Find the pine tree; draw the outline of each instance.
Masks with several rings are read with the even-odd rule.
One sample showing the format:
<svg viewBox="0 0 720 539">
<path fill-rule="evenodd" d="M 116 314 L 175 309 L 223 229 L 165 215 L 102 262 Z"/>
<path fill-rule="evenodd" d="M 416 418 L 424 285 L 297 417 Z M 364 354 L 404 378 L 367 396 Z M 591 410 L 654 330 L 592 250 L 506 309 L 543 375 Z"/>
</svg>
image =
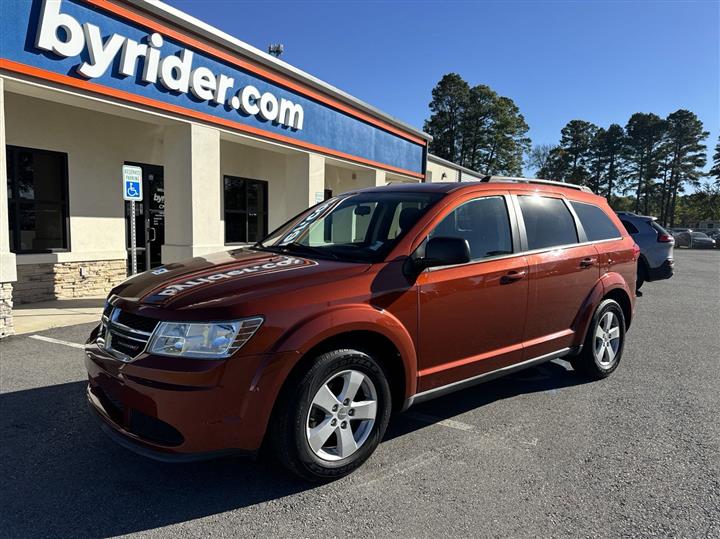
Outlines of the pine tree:
<svg viewBox="0 0 720 539">
<path fill-rule="evenodd" d="M 645 213 L 649 212 L 650 193 L 654 190 L 654 180 L 658 175 L 662 162 L 661 143 L 663 139 L 666 127 L 666 122 L 656 114 L 650 113 L 635 113 L 630 118 L 625 128 L 626 138 L 624 153 L 634 179 L 636 195 L 635 200 L 635 212 L 641 212 L 641 202 L 644 201 L 643 209 Z"/>
<path fill-rule="evenodd" d="M 526 135 L 529 128 L 517 106 L 509 97 L 499 97 L 494 104 L 492 121 L 489 131 L 488 144 L 481 152 L 481 156 L 476 168 L 489 174 L 509 175 L 513 176 L 522 174 L 523 156 L 530 147 L 531 141 Z"/>
<path fill-rule="evenodd" d="M 665 137 L 662 148 L 666 157 L 666 167 L 667 175 L 662 193 L 661 206 L 661 221 L 673 226 L 678 192 L 682 192 L 688 183 L 696 187 L 700 187 L 700 179 L 704 174 L 702 170 L 706 163 L 706 147 L 703 143 L 709 133 L 703 129 L 703 124 L 693 112 L 681 109 L 667 116 Z"/>
<path fill-rule="evenodd" d="M 606 129 L 602 128 L 598 129 L 592 142 L 591 149 L 590 165 L 591 175 L 590 186 L 596 193 L 604 193 L 609 200 L 614 190 L 620 187 L 624 164 L 622 158 L 623 149 L 625 144 L 625 134 L 623 128 L 617 124 L 612 124 Z"/>
<path fill-rule="evenodd" d="M 471 88 L 459 75 L 452 73 L 444 76 L 433 90 L 430 106 L 432 115 L 425 123 L 425 130 L 434 137 L 429 150 L 440 157 L 488 174 L 520 175 L 522 171 L 523 156 L 531 144 L 527 135 L 528 127 L 516 104 L 509 98 L 500 96 L 487 85 L 479 85 Z"/>
<path fill-rule="evenodd" d="M 566 158 L 568 161 L 566 174 L 563 180 L 573 183 L 583 185 L 587 184 L 591 178 L 590 166 L 591 152 L 594 138 L 598 128 L 592 123 L 582 120 L 571 120 L 561 131 L 560 147 L 565 151 Z"/>
<path fill-rule="evenodd" d="M 462 139 L 462 130 L 461 121 L 467 106 L 470 89 L 468 84 L 457 73 L 450 73 L 443 76 L 432 92 L 432 99 L 429 105 L 432 115 L 424 124 L 424 130 L 434 137 L 430 144 L 430 151 L 441 158 L 456 162 L 459 158 L 463 144 Z"/>
<path fill-rule="evenodd" d="M 717 184 L 720 186 L 720 136 L 718 139 L 718 143 L 716 144 L 713 156 L 713 165 L 709 172 L 710 176 L 715 178 Z"/>
</svg>

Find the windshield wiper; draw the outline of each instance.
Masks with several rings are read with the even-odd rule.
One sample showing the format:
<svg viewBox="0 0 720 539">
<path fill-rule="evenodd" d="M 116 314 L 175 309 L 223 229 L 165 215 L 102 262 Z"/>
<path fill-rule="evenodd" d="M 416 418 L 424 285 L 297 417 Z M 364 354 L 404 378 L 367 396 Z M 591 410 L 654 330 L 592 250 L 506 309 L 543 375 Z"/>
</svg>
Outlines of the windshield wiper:
<svg viewBox="0 0 720 539">
<path fill-rule="evenodd" d="M 314 254 L 321 257 L 330 258 L 335 260 L 339 260 L 338 255 L 329 251 L 319 248 L 298 243 L 295 242 L 275 247 L 275 249 L 289 251 L 303 251 Z"/>
</svg>

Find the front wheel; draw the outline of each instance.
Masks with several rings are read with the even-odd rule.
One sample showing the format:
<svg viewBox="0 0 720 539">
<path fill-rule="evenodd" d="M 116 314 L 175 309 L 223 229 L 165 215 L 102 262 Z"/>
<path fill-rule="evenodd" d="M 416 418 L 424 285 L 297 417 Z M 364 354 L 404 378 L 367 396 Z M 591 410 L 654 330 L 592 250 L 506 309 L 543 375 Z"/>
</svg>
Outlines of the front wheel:
<svg viewBox="0 0 720 539">
<path fill-rule="evenodd" d="M 610 375 L 618 366 L 623 353 L 625 336 L 625 321 L 622 309 L 616 301 L 611 299 L 605 299 L 597 308 L 590 325 L 582 351 L 579 355 L 570 359 L 573 368 L 581 373 L 594 379 L 602 379 Z"/>
<path fill-rule="evenodd" d="M 359 350 L 343 349 L 325 353 L 316 358 L 311 365 L 290 380 L 282 396 L 272 422 L 270 436 L 277 456 L 282 463 L 297 475 L 312 481 L 327 481 L 347 475 L 363 464 L 372 454 L 381 440 L 389 421 L 391 409 L 391 396 L 388 381 L 382 368 L 372 356 Z"/>
</svg>

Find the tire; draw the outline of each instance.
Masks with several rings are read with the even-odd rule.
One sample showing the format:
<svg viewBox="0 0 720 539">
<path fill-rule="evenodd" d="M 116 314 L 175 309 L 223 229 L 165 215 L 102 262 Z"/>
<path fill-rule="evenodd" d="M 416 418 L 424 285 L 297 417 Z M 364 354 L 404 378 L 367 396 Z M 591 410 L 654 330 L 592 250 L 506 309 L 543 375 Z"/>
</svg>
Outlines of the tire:
<svg viewBox="0 0 720 539">
<path fill-rule="evenodd" d="M 372 454 L 380 442 L 388 425 L 392 406 L 391 393 L 385 372 L 373 357 L 361 350 L 341 349 L 324 353 L 316 358 L 309 366 L 289 379 L 281 396 L 270 426 L 270 438 L 276 457 L 287 468 L 304 479 L 315 482 L 335 480 L 349 474 L 363 464 Z"/>
<path fill-rule="evenodd" d="M 607 377 L 618 368 L 623 352 L 625 339 L 625 321 L 622 309 L 616 301 L 611 299 L 604 299 L 596 310 L 590 323 L 582 351 L 580 354 L 570 359 L 573 368 L 580 373 L 592 379 L 600 380 Z"/>
<path fill-rule="evenodd" d="M 636 290 L 640 290 L 643 284 L 647 281 L 648 271 L 645 263 L 639 260 L 637 269 Z"/>
</svg>

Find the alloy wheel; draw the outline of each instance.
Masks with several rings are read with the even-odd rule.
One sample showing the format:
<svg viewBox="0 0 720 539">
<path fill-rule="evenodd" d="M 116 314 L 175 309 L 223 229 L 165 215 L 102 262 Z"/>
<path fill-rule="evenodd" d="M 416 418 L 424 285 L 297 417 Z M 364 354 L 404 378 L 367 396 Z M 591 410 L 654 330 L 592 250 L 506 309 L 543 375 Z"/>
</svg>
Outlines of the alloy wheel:
<svg viewBox="0 0 720 539">
<path fill-rule="evenodd" d="M 616 359 L 620 345 L 620 321 L 614 312 L 608 311 L 599 320 L 595 331 L 593 352 L 596 360 L 602 368 L 607 368 L 611 366 Z"/>
<path fill-rule="evenodd" d="M 378 400 L 376 388 L 369 376 L 357 370 L 345 370 L 333 375 L 320 386 L 312 401 L 306 423 L 306 433 L 308 444 L 315 455 L 324 460 L 335 461 L 347 458 L 356 452 L 367 440 L 375 423 L 378 407 Z"/>
</svg>

